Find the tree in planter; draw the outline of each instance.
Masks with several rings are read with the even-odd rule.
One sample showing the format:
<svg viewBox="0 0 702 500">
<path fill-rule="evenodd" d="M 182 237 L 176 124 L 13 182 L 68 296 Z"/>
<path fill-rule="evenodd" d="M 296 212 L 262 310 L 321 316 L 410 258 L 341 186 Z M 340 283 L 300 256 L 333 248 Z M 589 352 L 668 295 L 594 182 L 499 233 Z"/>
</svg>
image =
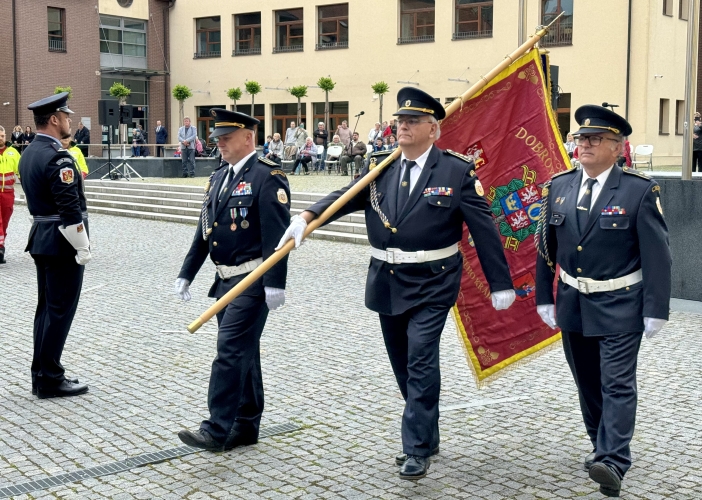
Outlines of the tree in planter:
<svg viewBox="0 0 702 500">
<path fill-rule="evenodd" d="M 324 115 L 325 127 L 328 131 L 330 126 L 329 121 L 329 92 L 333 90 L 335 86 L 335 84 L 330 77 L 322 77 L 317 81 L 317 86 L 321 88 L 325 93 L 325 106 Z"/>
<path fill-rule="evenodd" d="M 379 96 L 379 121 L 382 125 L 383 95 L 389 91 L 389 85 L 383 81 L 382 81 L 376 83 L 371 86 L 373 93 Z"/>
<path fill-rule="evenodd" d="M 115 97 L 119 100 L 119 105 L 122 106 L 126 105 L 127 98 L 131 95 L 131 91 L 129 88 L 118 82 L 114 82 L 114 84 L 110 87 L 109 92 L 110 96 Z M 127 142 L 128 136 L 127 124 L 120 124 L 119 129 L 120 143 L 124 143 Z"/>
<path fill-rule="evenodd" d="M 245 84 L 245 89 L 247 93 L 251 95 L 252 99 L 251 110 L 251 117 L 255 116 L 254 105 L 255 95 L 262 91 L 262 87 L 258 82 L 254 81 L 246 81 Z"/>
<path fill-rule="evenodd" d="M 172 90 L 172 96 L 178 101 L 179 105 L 179 124 L 182 124 L 184 117 L 184 101 L 193 96 L 192 92 L 188 86 L 178 84 L 174 86 Z"/>
<path fill-rule="evenodd" d="M 301 120 L 301 98 L 307 97 L 307 93 L 308 87 L 304 85 L 299 85 L 301 86 L 296 86 L 289 89 L 288 90 L 293 96 L 297 98 L 297 123 L 299 127 Z"/>
<path fill-rule="evenodd" d="M 72 95 L 72 87 L 70 86 L 56 86 L 55 89 L 54 94 L 59 94 L 63 92 L 68 92 L 68 99 L 71 99 Z"/>
<path fill-rule="evenodd" d="M 237 104 L 236 104 L 238 100 L 241 100 L 242 96 L 242 92 L 240 88 L 238 87 L 236 88 L 232 88 L 228 89 L 226 93 L 229 98 L 234 101 L 234 109 L 233 109 L 236 113 L 237 109 Z"/>
</svg>

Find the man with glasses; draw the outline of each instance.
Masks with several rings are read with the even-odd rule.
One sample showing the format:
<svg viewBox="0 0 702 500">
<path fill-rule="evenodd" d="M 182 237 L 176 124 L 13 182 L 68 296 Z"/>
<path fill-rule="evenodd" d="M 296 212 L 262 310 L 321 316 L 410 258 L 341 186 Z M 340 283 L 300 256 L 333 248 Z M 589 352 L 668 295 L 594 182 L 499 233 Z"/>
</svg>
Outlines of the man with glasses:
<svg viewBox="0 0 702 500">
<path fill-rule="evenodd" d="M 634 430 L 637 400 L 636 367 L 642 332 L 649 338 L 658 333 L 667 321 L 671 288 L 671 257 L 666 226 L 660 201 L 660 186 L 653 180 L 629 168 L 616 165 L 625 137 L 632 133 L 631 126 L 624 118 L 603 107 L 586 104 L 574 113 L 580 129 L 575 133 L 582 169 L 569 170 L 556 175 L 546 187 L 540 220 L 536 287 L 537 311 L 545 323 L 552 328 L 561 327 L 564 351 L 578 390 L 582 415 L 593 450 L 585 459 L 584 466 L 605 496 L 620 496 L 621 480 L 631 466 L 630 443 Z M 558 280 L 556 303 L 554 307 L 553 280 Z M 556 265 L 561 267 L 556 276 Z"/>
<path fill-rule="evenodd" d="M 381 175 L 335 214 L 327 223 L 358 210 L 365 210 L 368 237 L 372 247 L 366 289 L 366 307 L 378 313 L 388 356 L 405 403 L 402 425 L 403 453 L 395 457 L 401 479 L 417 480 L 426 476 L 431 457 L 439 452 L 439 402 L 440 386 L 439 343 L 448 313 L 458 297 L 463 259 L 456 244 L 462 239 L 464 221 L 468 225 L 487 281 L 492 292 L 491 302 L 495 309 L 507 309 L 516 297 L 500 238 L 471 160 L 450 151 L 442 151 L 433 145 L 440 135 L 439 121 L 445 117 L 445 110 L 433 97 L 418 89 L 407 87 L 398 92 L 398 137 L 402 155 L 385 169 Z M 359 180 L 355 180 L 347 187 L 332 193 L 294 218 L 277 248 L 293 237 L 298 248 L 306 226 Z M 381 151 L 373 154 L 371 164 L 379 162 L 393 151 Z M 367 166 L 362 172 L 361 178 L 370 171 Z"/>
</svg>

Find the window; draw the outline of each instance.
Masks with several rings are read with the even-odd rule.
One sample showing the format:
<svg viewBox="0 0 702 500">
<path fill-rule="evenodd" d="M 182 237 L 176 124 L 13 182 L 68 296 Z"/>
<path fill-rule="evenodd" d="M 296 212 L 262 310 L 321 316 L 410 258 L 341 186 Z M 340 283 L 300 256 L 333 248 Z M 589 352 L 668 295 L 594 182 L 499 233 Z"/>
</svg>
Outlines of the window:
<svg viewBox="0 0 702 500">
<path fill-rule="evenodd" d="M 685 119 L 685 100 L 676 100 L 676 126 L 675 135 L 683 135 L 684 131 Z"/>
<path fill-rule="evenodd" d="M 318 7 L 318 42 L 315 49 L 319 50 L 333 48 L 348 48 L 348 4 L 338 4 L 336 5 L 327 5 Z"/>
<path fill-rule="evenodd" d="M 197 123 L 196 127 L 197 131 L 197 138 L 205 140 L 206 144 L 212 145 L 209 139 L 210 134 L 214 131 L 215 118 L 210 114 L 210 110 L 215 108 L 226 109 L 226 106 L 222 105 L 215 105 L 217 106 L 197 107 Z"/>
<path fill-rule="evenodd" d="M 254 104 L 255 115 L 251 115 L 251 104 L 237 104 L 237 111 L 248 115 L 253 116 L 261 122 L 257 127 L 256 144 L 265 144 L 265 104 Z M 233 105 L 231 105 L 229 109 L 233 110 Z"/>
<path fill-rule="evenodd" d="M 196 33 L 197 51 L 193 58 L 199 58 L 220 57 L 221 53 L 221 30 L 220 15 L 211 17 L 196 19 Z"/>
<path fill-rule="evenodd" d="M 65 9 L 49 7 L 47 8 L 48 26 L 48 47 L 50 52 L 66 52 L 65 21 Z"/>
<path fill-rule="evenodd" d="M 140 68 L 145 69 L 147 52 L 146 45 L 146 21 L 106 16 L 100 16 L 100 25 L 99 29 L 100 39 L 101 66 L 114 68 L 121 67 Z"/>
<path fill-rule="evenodd" d="M 261 12 L 256 13 L 240 14 L 235 16 L 235 47 L 232 55 L 248 55 L 261 53 Z"/>
<path fill-rule="evenodd" d="M 547 25 L 551 23 L 553 19 L 563 12 L 565 13 L 554 25 L 540 42 L 542 46 L 572 45 L 573 17 L 573 0 L 542 0 L 542 24 Z"/>
<path fill-rule="evenodd" d="M 425 42 L 434 42 L 435 4 L 435 0 L 401 0 L 400 11 L 400 28 L 401 32 L 398 40 L 398 44 Z"/>
<path fill-rule="evenodd" d="M 276 133 L 281 134 L 281 139 L 285 142 L 285 133 L 291 122 L 297 122 L 297 103 L 292 103 L 288 104 L 272 104 L 273 120 L 273 125 L 271 134 Z M 306 103 L 302 102 L 301 105 L 301 122 L 306 123 Z M 311 133 L 314 129 L 306 125 L 305 130 Z"/>
<path fill-rule="evenodd" d="M 679 5 L 679 19 L 687 21 L 689 16 L 688 17 L 689 9 L 689 0 L 680 0 Z M 672 4 L 672 0 L 668 0 L 671 1 Z"/>
<path fill-rule="evenodd" d="M 663 14 L 667 16 L 673 16 L 673 4 L 674 0 L 663 0 Z"/>
<path fill-rule="evenodd" d="M 347 100 L 343 102 L 329 102 L 329 125 L 328 129 L 329 133 L 328 141 L 332 141 L 334 132 L 344 119 L 348 121 L 349 115 L 349 104 Z M 324 112 L 325 102 L 313 103 L 313 123 L 310 124 L 307 129 L 310 133 L 317 129 L 317 124 L 320 122 L 324 122 Z"/>
<path fill-rule="evenodd" d="M 272 53 L 303 51 L 303 8 L 299 9 L 279 10 L 275 12 L 276 30 L 276 43 Z"/>
<path fill-rule="evenodd" d="M 471 38 L 488 37 L 492 37 L 493 13 L 493 0 L 455 0 L 455 29 L 453 35 L 453 40 Z"/>
<path fill-rule="evenodd" d="M 670 104 L 669 99 L 660 99 L 659 112 L 659 135 L 669 135 L 669 106 Z"/>
<path fill-rule="evenodd" d="M 571 93 L 561 93 L 558 95 L 557 120 L 563 143 L 566 142 L 567 134 L 570 133 L 571 117 Z"/>
</svg>

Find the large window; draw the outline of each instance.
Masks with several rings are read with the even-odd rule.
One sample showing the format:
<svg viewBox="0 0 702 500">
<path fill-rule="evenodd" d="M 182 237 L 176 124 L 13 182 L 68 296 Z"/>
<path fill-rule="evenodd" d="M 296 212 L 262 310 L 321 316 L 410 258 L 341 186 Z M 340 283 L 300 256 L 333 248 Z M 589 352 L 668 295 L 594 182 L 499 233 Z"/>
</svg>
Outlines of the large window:
<svg viewBox="0 0 702 500">
<path fill-rule="evenodd" d="M 343 4 L 318 6 L 318 42 L 315 49 L 319 50 L 333 48 L 348 48 L 348 3 Z"/>
<path fill-rule="evenodd" d="M 659 135 L 669 135 L 669 131 L 670 99 L 660 99 L 659 108 Z"/>
<path fill-rule="evenodd" d="M 146 68 L 146 21 L 105 16 L 100 16 L 100 25 L 99 29 L 100 35 L 101 66 L 117 68 Z"/>
<path fill-rule="evenodd" d="M 117 77 L 102 76 L 101 79 L 101 99 L 116 99 L 109 94 L 110 87 L 115 83 L 121 83 L 131 90 L 131 94 L 127 99 L 127 103 L 134 106 L 133 110 L 132 123 L 128 123 L 128 142 L 131 142 L 132 128 L 138 124 L 141 124 L 146 134 L 147 142 L 155 142 L 155 138 L 148 135 L 150 130 L 148 118 L 148 83 L 146 80 L 128 79 L 124 79 Z"/>
<path fill-rule="evenodd" d="M 240 55 L 261 54 L 261 12 L 255 13 L 241 14 L 235 16 L 235 47 L 232 55 Z"/>
<path fill-rule="evenodd" d="M 303 50 L 303 8 L 298 9 L 292 9 L 275 11 L 276 31 L 276 44 L 273 50 L 274 53 L 285 52 L 294 52 Z"/>
<path fill-rule="evenodd" d="M 48 29 L 48 48 L 50 52 L 66 52 L 65 14 L 65 9 L 59 8 L 47 7 Z"/>
<path fill-rule="evenodd" d="M 453 40 L 460 39 L 486 37 L 492 37 L 493 17 L 493 0 L 455 0 L 455 28 L 453 36 Z"/>
<path fill-rule="evenodd" d="M 297 103 L 291 103 L 287 104 L 272 104 L 273 120 L 273 124 L 271 134 L 280 132 L 282 141 L 285 141 L 285 133 L 291 122 L 295 122 L 299 125 L 297 122 Z M 306 103 L 301 103 L 301 122 L 305 125 L 305 129 L 310 134 L 315 130 L 306 124 Z"/>
<path fill-rule="evenodd" d="M 542 0 L 542 25 L 548 25 L 562 12 L 566 12 L 558 20 L 541 41 L 542 46 L 572 45 L 573 19 L 573 0 Z"/>
<path fill-rule="evenodd" d="M 220 15 L 211 17 L 196 19 L 196 35 L 197 51 L 194 56 L 196 58 L 221 57 L 221 28 Z"/>
<path fill-rule="evenodd" d="M 400 19 L 400 36 L 398 39 L 398 44 L 425 42 L 433 42 L 435 33 L 435 0 L 401 0 Z"/>
<path fill-rule="evenodd" d="M 347 100 L 342 102 L 329 102 L 329 135 L 328 139 L 330 142 L 333 138 L 334 133 L 343 120 L 348 120 L 349 116 L 349 104 Z M 324 111 L 325 103 L 321 102 L 322 103 L 313 103 L 313 123 L 310 124 L 307 130 L 311 133 L 317 129 L 317 124 L 320 122 L 324 122 Z"/>
</svg>

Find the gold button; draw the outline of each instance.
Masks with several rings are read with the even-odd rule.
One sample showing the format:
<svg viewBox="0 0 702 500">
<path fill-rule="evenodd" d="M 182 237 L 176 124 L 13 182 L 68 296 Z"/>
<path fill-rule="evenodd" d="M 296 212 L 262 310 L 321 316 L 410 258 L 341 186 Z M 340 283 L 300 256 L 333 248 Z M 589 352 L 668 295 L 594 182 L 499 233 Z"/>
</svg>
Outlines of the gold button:
<svg viewBox="0 0 702 500">
<path fill-rule="evenodd" d="M 216 263 L 214 264 L 219 265 L 219 262 L 217 261 L 214 262 Z"/>
<path fill-rule="evenodd" d="M 439 201 L 438 200 L 437 205 L 441 205 L 441 202 Z"/>
<path fill-rule="evenodd" d="M 394 274 L 394 271 L 392 270 L 390 270 L 390 274 Z"/>
<path fill-rule="evenodd" d="M 575 270 L 579 273 L 582 273 L 582 269 L 581 268 L 577 268 L 577 270 Z"/>
<path fill-rule="evenodd" d="M 446 269 L 445 268 L 445 266 L 442 266 L 442 270 Z"/>
<path fill-rule="evenodd" d="M 578 246 L 577 249 L 578 251 L 582 251 L 582 246 Z"/>
<path fill-rule="evenodd" d="M 628 287 L 627 285 L 626 290 L 629 291 L 630 289 L 629 285 Z"/>
<path fill-rule="evenodd" d="M 617 224 L 615 223 L 613 223 L 613 227 L 617 227 Z"/>
<path fill-rule="evenodd" d="M 215 240 L 213 243 L 213 247 L 214 245 L 216 247 L 218 244 Z"/>
<path fill-rule="evenodd" d="M 241 201 L 239 201 L 238 204 L 241 205 Z"/>
<path fill-rule="evenodd" d="M 216 227 L 218 226 L 218 223 L 216 222 L 214 222 L 213 226 Z"/>
</svg>

